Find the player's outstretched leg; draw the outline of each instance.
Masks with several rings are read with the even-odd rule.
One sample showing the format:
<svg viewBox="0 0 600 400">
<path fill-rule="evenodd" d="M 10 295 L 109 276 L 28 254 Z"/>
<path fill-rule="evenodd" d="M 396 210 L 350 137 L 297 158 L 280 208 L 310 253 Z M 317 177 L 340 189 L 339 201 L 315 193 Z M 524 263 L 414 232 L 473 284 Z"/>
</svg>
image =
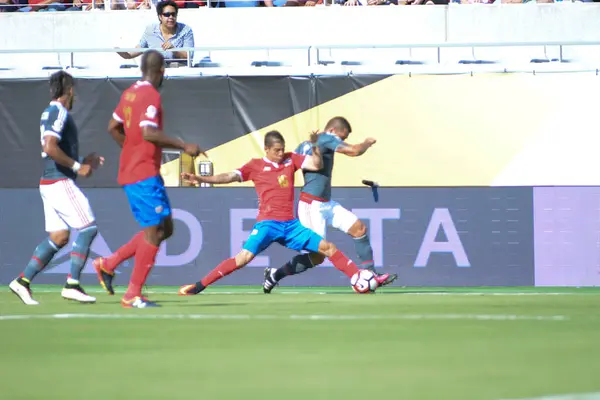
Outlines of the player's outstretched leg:
<svg viewBox="0 0 600 400">
<path fill-rule="evenodd" d="M 80 276 L 88 257 L 91 244 L 96 236 L 98 231 L 96 225 L 92 224 L 80 229 L 78 236 L 73 245 L 71 256 L 71 270 L 61 294 L 63 298 L 76 301 L 83 303 L 95 303 L 96 298 L 88 295 L 80 285 Z"/>
<path fill-rule="evenodd" d="M 66 231 L 52 232 L 49 237 L 43 240 L 36 248 L 30 260 L 22 274 L 10 283 L 9 287 L 13 293 L 19 297 L 24 304 L 29 305 L 38 305 L 39 303 L 33 299 L 30 285 L 36 275 L 44 269 L 54 256 L 68 241 L 70 231 Z"/>
<path fill-rule="evenodd" d="M 178 291 L 179 296 L 197 295 L 205 289 L 205 288 L 235 271 L 236 270 L 242 268 L 246 265 L 251 262 L 255 255 L 249 251 L 244 249 L 234 257 L 227 259 L 222 262 L 202 279 L 194 284 L 183 285 Z"/>
<path fill-rule="evenodd" d="M 367 229 L 363 222 L 357 219 L 355 223 L 348 229 L 348 234 L 353 237 L 356 252 L 361 263 L 359 267 L 372 271 L 377 276 L 383 276 L 375 270 L 374 262 L 373 251 Z M 384 274 L 388 277 L 380 283 L 380 286 L 388 285 L 397 279 L 397 274 Z"/>
<path fill-rule="evenodd" d="M 356 264 L 346 256 L 339 250 L 338 250 L 334 244 L 323 239 L 319 245 L 319 253 L 327 257 L 336 268 L 341 271 L 350 278 L 359 270 Z M 389 274 L 384 274 L 374 276 L 377 281 L 379 286 L 389 278 Z"/>
<path fill-rule="evenodd" d="M 323 261 L 324 257 L 318 254 L 298 254 L 280 268 L 266 268 L 265 270 L 263 284 L 263 292 L 267 294 L 270 293 L 280 280 L 287 276 L 295 275 L 303 272 L 319 264 Z M 315 256 L 321 259 L 319 260 L 314 260 Z"/>
<path fill-rule="evenodd" d="M 277 221 L 268 220 L 259 222 L 253 226 L 253 233 L 244 244 L 243 248 L 235 257 L 227 259 L 222 262 L 201 280 L 193 284 L 184 285 L 179 289 L 178 294 L 183 296 L 199 294 L 208 286 L 228 275 L 238 269 L 242 268 L 251 262 L 257 254 L 259 254 L 271 244 L 275 239 L 281 235 L 281 231 L 285 229 L 285 223 Z"/>
<path fill-rule="evenodd" d="M 114 289 L 112 283 L 114 277 L 115 271 L 120 264 L 134 256 L 140 240 L 143 240 L 144 236 L 144 232 L 142 231 L 134 235 L 132 239 L 127 243 L 114 252 L 110 257 L 98 257 L 93 262 L 100 284 L 109 295 L 114 295 Z"/>
</svg>

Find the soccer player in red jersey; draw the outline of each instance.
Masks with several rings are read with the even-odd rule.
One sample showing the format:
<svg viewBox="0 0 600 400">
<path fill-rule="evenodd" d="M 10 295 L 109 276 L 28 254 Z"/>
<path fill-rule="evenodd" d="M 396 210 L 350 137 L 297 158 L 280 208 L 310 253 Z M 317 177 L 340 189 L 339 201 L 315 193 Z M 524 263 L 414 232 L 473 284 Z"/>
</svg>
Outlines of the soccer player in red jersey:
<svg viewBox="0 0 600 400">
<path fill-rule="evenodd" d="M 312 155 L 301 155 L 293 153 L 285 153 L 285 140 L 279 132 L 271 131 L 266 134 L 264 141 L 266 157 L 259 159 L 253 159 L 236 171 L 212 176 L 201 176 L 185 173 L 181 176 L 188 181 L 198 183 L 225 184 L 250 180 L 254 182 L 259 199 L 259 211 L 257 222 L 243 248 L 235 257 L 225 260 L 200 281 L 196 283 L 182 286 L 179 290 L 179 295 L 196 295 L 213 283 L 250 263 L 254 257 L 266 249 L 274 242 L 296 251 L 307 250 L 328 257 L 334 266 L 350 278 L 358 271 L 358 267 L 330 242 L 326 241 L 318 234 L 302 225 L 294 216 L 294 175 L 297 170 L 319 171 L 322 166 L 321 154 L 316 143 L 318 136 L 313 133 L 311 139 L 313 150 Z M 387 273 L 376 278 L 379 284 L 389 278 Z"/>
<path fill-rule="evenodd" d="M 109 257 L 100 257 L 93 261 L 101 284 L 110 295 L 114 294 L 112 283 L 115 270 L 120 263 L 135 255 L 134 266 L 127 291 L 121 301 L 122 306 L 128 308 L 143 308 L 159 306 L 142 296 L 141 290 L 154 264 L 161 242 L 173 234 L 173 224 L 170 205 L 160 171 L 162 148 L 172 148 L 181 150 L 194 157 L 201 153 L 199 146 L 168 137 L 163 132 L 163 119 L 161 99 L 158 89 L 162 84 L 165 70 L 163 56 L 155 51 L 144 52 L 141 62 L 142 78 L 124 92 L 109 124 L 109 131 L 115 140 L 122 148 L 118 177 L 118 183 L 124 188 L 135 218 L 143 229 L 128 242 Z"/>
</svg>

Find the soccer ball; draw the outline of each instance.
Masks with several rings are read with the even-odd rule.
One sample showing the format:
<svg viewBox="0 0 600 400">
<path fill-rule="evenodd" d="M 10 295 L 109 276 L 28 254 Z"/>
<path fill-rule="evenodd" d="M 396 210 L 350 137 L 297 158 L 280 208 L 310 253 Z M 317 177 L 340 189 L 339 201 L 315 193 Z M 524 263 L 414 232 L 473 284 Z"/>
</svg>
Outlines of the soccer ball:
<svg viewBox="0 0 600 400">
<path fill-rule="evenodd" d="M 378 283 L 373 272 L 365 269 L 361 269 L 351 277 L 351 285 L 353 290 L 358 293 L 369 293 L 373 292 L 377 289 Z"/>
</svg>

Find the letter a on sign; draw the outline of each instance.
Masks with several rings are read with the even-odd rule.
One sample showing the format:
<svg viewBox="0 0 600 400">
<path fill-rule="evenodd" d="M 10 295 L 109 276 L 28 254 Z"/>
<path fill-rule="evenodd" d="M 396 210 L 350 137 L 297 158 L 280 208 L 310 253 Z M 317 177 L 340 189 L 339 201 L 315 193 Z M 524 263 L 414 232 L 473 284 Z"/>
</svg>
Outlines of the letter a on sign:
<svg viewBox="0 0 600 400">
<path fill-rule="evenodd" d="M 436 208 L 433 213 L 425 234 L 415 262 L 414 267 L 425 267 L 429 260 L 431 253 L 452 253 L 456 263 L 457 267 L 469 267 L 471 266 L 466 253 L 456 229 L 451 216 L 447 208 Z M 443 231 L 448 241 L 440 242 L 434 241 L 438 233 L 440 226 Z"/>
</svg>

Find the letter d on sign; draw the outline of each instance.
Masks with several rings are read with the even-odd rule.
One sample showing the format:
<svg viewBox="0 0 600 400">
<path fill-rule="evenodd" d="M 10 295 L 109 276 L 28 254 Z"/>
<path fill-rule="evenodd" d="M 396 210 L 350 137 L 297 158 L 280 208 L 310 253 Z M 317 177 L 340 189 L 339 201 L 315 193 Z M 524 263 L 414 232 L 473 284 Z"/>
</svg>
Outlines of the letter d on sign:
<svg viewBox="0 0 600 400">
<path fill-rule="evenodd" d="M 172 212 L 173 218 L 182 222 L 186 225 L 189 230 L 189 243 L 187 248 L 183 253 L 176 255 L 167 255 L 167 248 L 168 240 L 162 242 L 156 260 L 156 264 L 162 266 L 179 266 L 192 263 L 198 256 L 202 248 L 203 240 L 203 233 L 201 224 L 193 214 L 181 209 L 173 209 Z M 175 230 L 175 234 L 170 240 L 177 238 L 178 234 L 178 230 Z"/>
</svg>

